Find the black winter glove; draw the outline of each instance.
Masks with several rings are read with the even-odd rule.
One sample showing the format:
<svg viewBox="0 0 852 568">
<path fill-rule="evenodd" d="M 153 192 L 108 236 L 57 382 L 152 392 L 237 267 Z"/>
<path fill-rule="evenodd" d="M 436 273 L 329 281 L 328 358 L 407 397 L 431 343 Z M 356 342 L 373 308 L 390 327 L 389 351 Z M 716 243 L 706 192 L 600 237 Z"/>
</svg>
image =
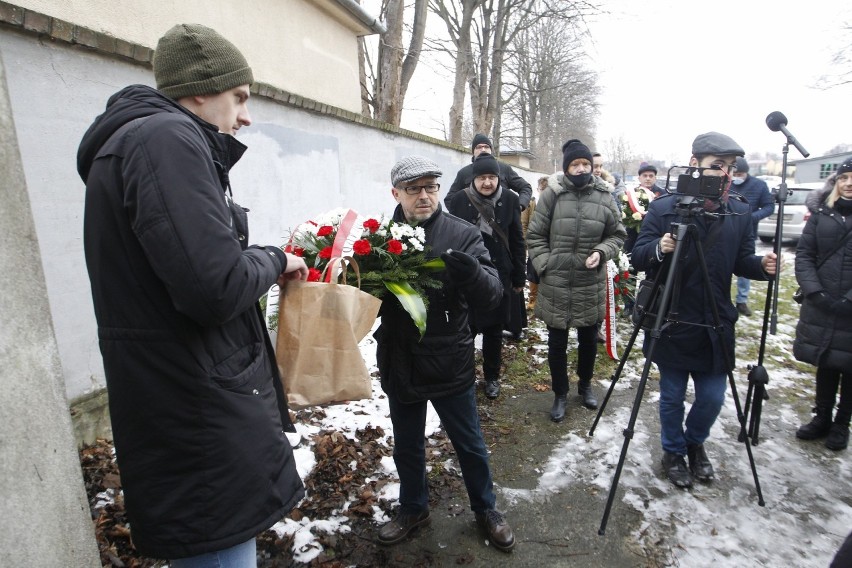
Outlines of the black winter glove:
<svg viewBox="0 0 852 568">
<path fill-rule="evenodd" d="M 441 258 L 444 260 L 448 274 L 453 281 L 458 284 L 466 283 L 474 279 L 480 269 L 480 264 L 475 258 L 466 253 L 449 249 L 447 252 L 441 254 Z"/>
<path fill-rule="evenodd" d="M 852 301 L 846 298 L 843 298 L 833 303 L 831 310 L 838 316 L 848 317 L 852 315 Z"/>
<path fill-rule="evenodd" d="M 817 308 L 824 311 L 831 311 L 833 308 L 833 303 L 830 297 L 823 291 L 819 291 L 811 294 L 807 296 L 807 300 L 808 300 Z"/>
</svg>

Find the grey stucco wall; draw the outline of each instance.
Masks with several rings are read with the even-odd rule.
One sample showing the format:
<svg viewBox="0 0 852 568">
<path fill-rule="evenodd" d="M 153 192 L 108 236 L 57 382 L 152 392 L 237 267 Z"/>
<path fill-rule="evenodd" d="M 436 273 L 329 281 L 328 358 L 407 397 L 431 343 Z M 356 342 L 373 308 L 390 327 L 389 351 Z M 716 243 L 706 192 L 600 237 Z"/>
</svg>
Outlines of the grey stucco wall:
<svg viewBox="0 0 852 568">
<path fill-rule="evenodd" d="M 0 565 L 12 567 L 101 566 L 74 441 L 51 318 L 30 201 L 15 137 L 11 107 L 7 93 L 2 53 L 0 57 L 0 169 L 4 174 L 0 197 L 0 234 L 3 244 L 0 248 L 0 401 L 0 497 L 3 509 L 0 515 Z"/>
<path fill-rule="evenodd" d="M 132 83 L 153 84 L 153 76 L 147 68 L 90 50 L 0 28 L 0 52 L 9 63 L 7 70 L 10 95 L 39 244 L 62 370 L 69 399 L 75 400 L 105 386 L 82 243 L 84 185 L 76 172 L 76 150 L 82 135 L 113 93 Z M 389 213 L 395 204 L 390 194 L 389 170 L 400 157 L 417 153 L 434 159 L 444 170 L 442 197 L 459 168 L 470 162 L 470 152 L 278 103 L 268 98 L 253 96 L 249 104 L 253 125 L 240 130 L 238 138 L 250 148 L 230 175 L 235 201 L 250 209 L 251 242 L 261 244 L 282 244 L 291 228 L 321 212 L 337 207 L 350 207 L 361 213 Z M 534 185 L 540 174 L 514 168 Z"/>
</svg>

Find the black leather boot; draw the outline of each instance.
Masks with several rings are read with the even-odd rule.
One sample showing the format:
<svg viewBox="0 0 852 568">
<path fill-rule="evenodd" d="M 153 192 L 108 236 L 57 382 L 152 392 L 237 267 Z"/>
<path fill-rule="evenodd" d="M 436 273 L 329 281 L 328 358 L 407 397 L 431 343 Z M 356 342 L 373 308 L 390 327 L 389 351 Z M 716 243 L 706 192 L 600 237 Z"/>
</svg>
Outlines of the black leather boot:
<svg viewBox="0 0 852 568">
<path fill-rule="evenodd" d="M 832 410 L 831 406 L 818 406 L 814 408 L 815 415 L 811 422 L 800 427 L 795 434 L 797 438 L 805 440 L 812 440 L 822 438 L 828 436 L 832 425 Z"/>
<path fill-rule="evenodd" d="M 598 409 L 598 402 L 592 390 L 591 381 L 589 380 L 584 381 L 580 380 L 578 384 L 578 392 L 584 407 L 591 409 Z"/>
<path fill-rule="evenodd" d="M 550 415 L 551 415 L 551 420 L 555 422 L 561 422 L 564 418 L 566 413 L 567 401 L 567 395 L 555 395 L 554 403 L 553 404 Z"/>
<path fill-rule="evenodd" d="M 487 398 L 491 399 L 495 399 L 499 396 L 500 392 L 500 385 L 499 380 L 495 379 L 485 380 L 485 386 L 484 391 Z"/>
</svg>

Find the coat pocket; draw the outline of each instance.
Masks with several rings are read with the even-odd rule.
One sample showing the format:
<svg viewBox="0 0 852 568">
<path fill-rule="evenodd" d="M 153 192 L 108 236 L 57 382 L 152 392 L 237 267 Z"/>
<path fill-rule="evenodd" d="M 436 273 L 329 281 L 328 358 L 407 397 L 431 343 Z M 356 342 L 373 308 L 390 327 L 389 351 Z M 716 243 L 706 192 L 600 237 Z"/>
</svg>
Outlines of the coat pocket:
<svg viewBox="0 0 852 568">
<path fill-rule="evenodd" d="M 435 387 L 457 383 L 460 379 L 468 374 L 472 376 L 474 365 L 474 355 L 471 342 L 467 341 L 456 342 L 456 337 L 443 337 L 441 341 L 423 342 L 413 346 L 411 363 L 412 385 L 416 387 Z"/>
<path fill-rule="evenodd" d="M 253 343 L 243 347 L 215 366 L 211 373 L 211 379 L 222 388 L 229 390 L 238 390 L 242 387 L 251 386 L 251 378 L 257 374 L 264 362 L 262 343 Z"/>
</svg>

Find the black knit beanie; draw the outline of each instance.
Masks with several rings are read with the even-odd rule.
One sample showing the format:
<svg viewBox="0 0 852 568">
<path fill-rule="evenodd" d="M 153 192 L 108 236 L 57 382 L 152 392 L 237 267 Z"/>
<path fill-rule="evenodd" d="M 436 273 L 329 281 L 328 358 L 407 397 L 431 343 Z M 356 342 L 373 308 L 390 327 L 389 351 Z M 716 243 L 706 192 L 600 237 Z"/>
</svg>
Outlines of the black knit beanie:
<svg viewBox="0 0 852 568">
<path fill-rule="evenodd" d="M 499 168 L 499 164 L 492 154 L 482 153 L 473 160 L 472 169 L 474 178 L 483 175 L 490 174 L 498 176 L 500 172 Z"/>
<path fill-rule="evenodd" d="M 845 160 L 837 169 L 836 172 L 837 176 L 847 173 L 852 172 L 852 158 Z"/>
<path fill-rule="evenodd" d="M 474 136 L 471 145 L 471 150 L 474 150 L 478 145 L 482 144 L 486 144 L 493 150 L 493 145 L 491 140 L 484 134 L 479 133 Z"/>
<path fill-rule="evenodd" d="M 568 167 L 573 160 L 580 158 L 585 158 L 591 163 L 593 160 L 590 149 L 579 140 L 577 139 L 571 139 L 564 143 L 562 147 L 563 157 L 563 172 L 567 172 Z"/>
<path fill-rule="evenodd" d="M 197 24 L 180 24 L 171 28 L 158 42 L 153 61 L 153 66 L 157 87 L 163 94 L 175 100 L 188 96 L 218 94 L 238 86 L 253 83 L 252 71 L 243 55 L 232 43 L 210 28 Z"/>
</svg>

